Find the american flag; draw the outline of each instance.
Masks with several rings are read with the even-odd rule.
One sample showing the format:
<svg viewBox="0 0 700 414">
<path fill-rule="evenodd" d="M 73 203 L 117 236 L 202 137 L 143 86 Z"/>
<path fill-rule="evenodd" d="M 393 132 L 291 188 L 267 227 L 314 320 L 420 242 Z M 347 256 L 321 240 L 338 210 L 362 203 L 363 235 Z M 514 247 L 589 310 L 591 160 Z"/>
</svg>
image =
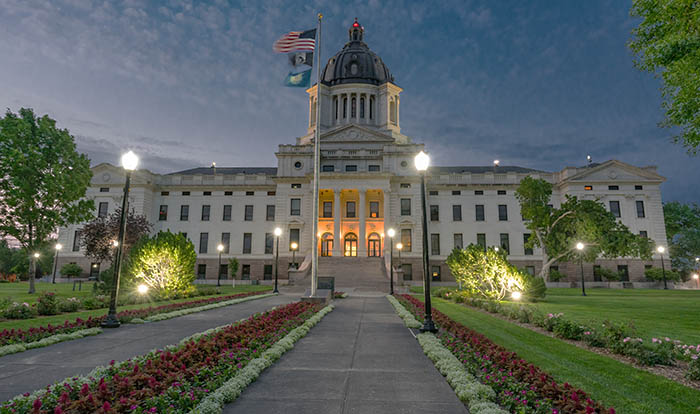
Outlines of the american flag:
<svg viewBox="0 0 700 414">
<path fill-rule="evenodd" d="M 283 53 L 299 51 L 314 51 L 315 45 L 316 29 L 301 32 L 299 31 L 294 31 L 284 35 L 277 40 L 273 45 L 273 50 L 277 52 Z"/>
</svg>

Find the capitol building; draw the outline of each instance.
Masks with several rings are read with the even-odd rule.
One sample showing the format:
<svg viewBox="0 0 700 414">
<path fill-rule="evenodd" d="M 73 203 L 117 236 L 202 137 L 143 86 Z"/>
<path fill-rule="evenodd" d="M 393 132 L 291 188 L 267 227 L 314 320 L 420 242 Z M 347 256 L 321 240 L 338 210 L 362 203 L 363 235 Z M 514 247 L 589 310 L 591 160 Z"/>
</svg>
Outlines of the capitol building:
<svg viewBox="0 0 700 414">
<path fill-rule="evenodd" d="M 129 202 L 136 213 L 145 215 L 155 231 L 183 232 L 193 243 L 198 256 L 195 272 L 198 279 L 216 281 L 219 270 L 226 278 L 228 258 L 235 257 L 240 263 L 236 280 L 269 280 L 274 277 L 275 249 L 274 228 L 281 227 L 279 276 L 282 282 L 303 283 L 308 280 L 312 249 L 319 249 L 319 276 L 335 276 L 341 286 L 376 286 L 388 283 L 389 229 L 395 229 L 393 256 L 398 283 L 419 284 L 423 277 L 421 251 L 428 248 L 432 281 L 454 281 L 445 262 L 452 249 L 474 244 L 502 247 L 513 264 L 535 275 L 542 265 L 540 249 L 527 249 L 525 243 L 531 235 L 523 222 L 515 192 L 524 177 L 542 178 L 553 184 L 552 204 L 556 207 L 567 195 L 599 200 L 633 232 L 664 246 L 666 241 L 660 186 L 665 179 L 652 166 L 635 166 L 616 160 L 553 171 L 544 171 L 509 165 L 467 166 L 431 166 L 427 173 L 427 190 L 429 246 L 423 246 L 420 176 L 414 165 L 414 156 L 422 150 L 430 152 L 429 144 L 415 142 L 401 131 L 401 91 L 386 64 L 364 42 L 364 28 L 352 26 L 347 43 L 324 65 L 320 83 L 309 88 L 308 128 L 306 134 L 276 148 L 277 167 L 202 167 L 159 175 L 144 169 L 133 172 Z M 109 164 L 93 166 L 93 177 L 87 196 L 95 201 L 96 215 L 107 215 L 120 208 L 125 178 L 123 168 Z M 95 276 L 110 264 L 92 262 L 80 252 L 80 224 L 59 230 L 59 242 L 65 246 L 58 259 L 58 268 L 69 261 L 81 265 L 86 275 Z M 594 265 L 618 271 L 629 281 L 642 281 L 645 266 L 661 266 L 657 255 L 653 261 L 623 258 L 584 263 L 585 279 L 595 282 Z M 314 136 L 316 128 L 320 128 L 321 155 L 319 217 L 312 217 Z M 554 266 L 572 282 L 581 277 L 579 263 L 559 263 Z M 218 265 L 218 244 L 224 244 L 222 270 Z M 313 220 L 318 220 L 318 234 L 314 245 Z M 316 119 L 316 107 L 321 104 L 320 118 Z"/>
</svg>

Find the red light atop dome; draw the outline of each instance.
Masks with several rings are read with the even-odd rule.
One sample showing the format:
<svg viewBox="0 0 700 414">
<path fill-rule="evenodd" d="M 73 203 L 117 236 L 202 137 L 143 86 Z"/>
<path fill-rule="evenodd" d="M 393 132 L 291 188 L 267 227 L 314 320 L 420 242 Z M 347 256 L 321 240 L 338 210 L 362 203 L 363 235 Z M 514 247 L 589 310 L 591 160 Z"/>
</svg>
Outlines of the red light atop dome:
<svg viewBox="0 0 700 414">
<path fill-rule="evenodd" d="M 353 27 L 358 27 L 360 26 L 358 22 L 356 20 L 353 24 Z"/>
</svg>

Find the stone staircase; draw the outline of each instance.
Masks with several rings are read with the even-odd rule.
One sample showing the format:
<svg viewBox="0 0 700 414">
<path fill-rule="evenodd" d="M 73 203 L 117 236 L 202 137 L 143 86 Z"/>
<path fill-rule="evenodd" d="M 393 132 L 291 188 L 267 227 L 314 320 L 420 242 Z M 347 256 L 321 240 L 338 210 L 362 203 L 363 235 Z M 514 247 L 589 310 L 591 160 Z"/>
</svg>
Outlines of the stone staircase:
<svg viewBox="0 0 700 414">
<path fill-rule="evenodd" d="M 319 269 L 318 274 L 320 277 L 331 276 L 335 278 L 335 284 L 336 290 L 341 290 L 351 288 L 357 290 L 387 292 L 389 291 L 389 280 L 382 267 L 382 257 L 319 257 Z"/>
</svg>

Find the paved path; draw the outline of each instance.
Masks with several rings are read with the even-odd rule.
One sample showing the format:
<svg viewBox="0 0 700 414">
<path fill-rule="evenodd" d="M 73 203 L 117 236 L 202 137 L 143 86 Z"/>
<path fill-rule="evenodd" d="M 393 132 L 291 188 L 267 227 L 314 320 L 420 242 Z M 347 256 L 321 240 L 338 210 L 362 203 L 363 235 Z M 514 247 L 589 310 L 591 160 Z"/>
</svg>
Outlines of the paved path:
<svg viewBox="0 0 700 414">
<path fill-rule="evenodd" d="M 106 365 L 112 360 L 121 361 L 167 345 L 178 343 L 183 338 L 204 330 L 234 322 L 277 305 L 289 303 L 298 300 L 298 296 L 276 296 L 251 301 L 153 323 L 140 325 L 126 324 L 117 329 L 107 329 L 101 334 L 76 340 L 63 342 L 46 347 L 0 357 L 0 401 L 5 401 L 21 393 L 30 392 L 68 377 L 87 373 L 97 366 Z"/>
<path fill-rule="evenodd" d="M 261 374 L 260 378 L 246 389 L 238 400 L 224 408 L 224 413 L 303 413 L 307 414 L 322 413 L 467 413 L 466 409 L 432 363 L 423 353 L 421 348 L 385 298 L 354 297 L 335 301 L 338 307 L 329 314 L 273 366 Z"/>
</svg>

